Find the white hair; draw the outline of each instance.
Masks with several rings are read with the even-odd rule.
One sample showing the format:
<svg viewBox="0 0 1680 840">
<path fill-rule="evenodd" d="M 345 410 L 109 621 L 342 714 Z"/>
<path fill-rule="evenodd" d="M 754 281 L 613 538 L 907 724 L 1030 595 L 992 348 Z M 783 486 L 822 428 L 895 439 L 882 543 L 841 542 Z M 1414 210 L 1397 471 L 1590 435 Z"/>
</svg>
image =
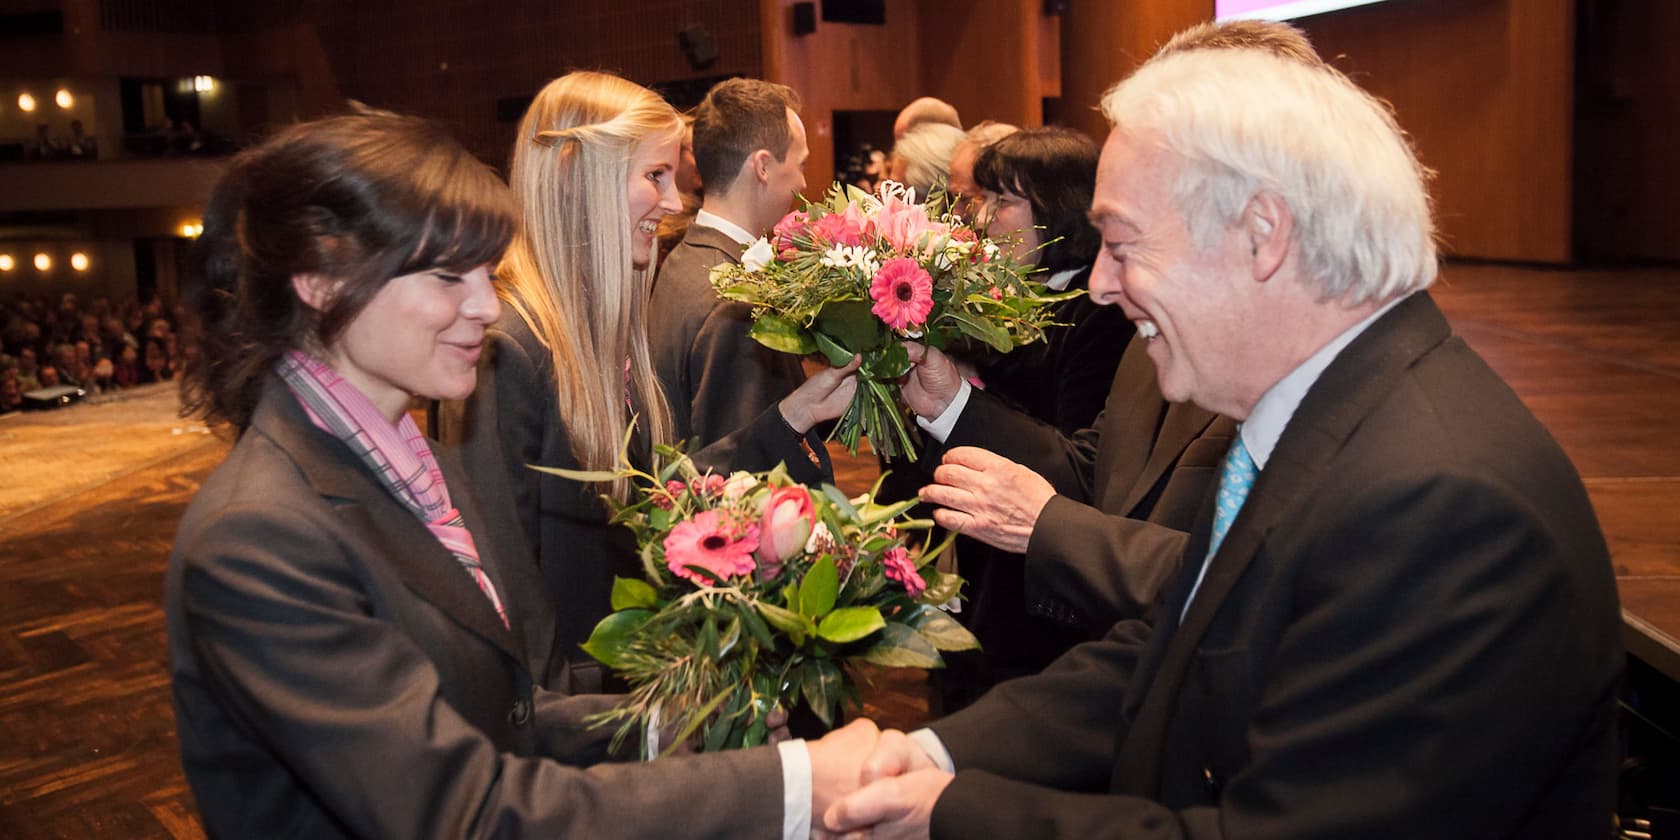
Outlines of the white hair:
<svg viewBox="0 0 1680 840">
<path fill-rule="evenodd" d="M 944 188 L 947 182 L 951 157 L 965 136 L 962 129 L 942 123 L 923 122 L 914 126 L 894 146 L 893 155 L 903 158 L 906 162 L 905 183 L 916 189 L 918 195 L 925 196 L 934 187 Z"/>
<path fill-rule="evenodd" d="M 1282 198 L 1294 215 L 1294 234 L 1308 283 L 1317 284 L 1321 299 L 1356 304 L 1390 299 L 1431 285 L 1437 273 L 1435 234 L 1426 182 L 1432 174 L 1419 163 L 1389 107 L 1363 90 L 1334 68 L 1293 61 L 1256 49 L 1188 50 L 1158 55 L 1105 94 L 1101 109 L 1117 130 L 1140 142 L 1155 142 L 1180 160 L 1174 187 L 1176 203 L 1200 248 L 1206 249 L 1235 222 L 1253 195 L 1268 191 Z"/>
</svg>

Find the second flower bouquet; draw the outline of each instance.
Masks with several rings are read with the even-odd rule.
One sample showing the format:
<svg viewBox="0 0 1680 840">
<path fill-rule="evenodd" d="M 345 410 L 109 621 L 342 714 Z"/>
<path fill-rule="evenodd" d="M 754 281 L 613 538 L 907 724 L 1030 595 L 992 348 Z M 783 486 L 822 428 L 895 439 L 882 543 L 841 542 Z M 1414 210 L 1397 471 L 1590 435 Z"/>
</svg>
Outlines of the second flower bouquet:
<svg viewBox="0 0 1680 840">
<path fill-rule="evenodd" d="M 1052 304 L 1082 292 L 1053 293 L 1029 277 L 1031 271 L 957 218 L 941 211 L 942 200 L 918 204 L 914 191 L 886 181 L 880 197 L 836 184 L 822 201 L 783 217 L 771 234 L 748 247 L 741 264 L 723 263 L 713 269 L 709 280 L 720 297 L 754 305 L 753 338 L 772 349 L 795 354 L 823 353 L 834 365 L 846 364 L 855 353 L 863 356 L 856 396 L 833 433 L 855 455 L 861 435 L 882 455 L 916 457 L 897 383 L 911 368 L 904 341 L 918 341 L 943 349 L 975 344 L 1000 352 L 1041 339 L 1054 314 Z"/>
<path fill-rule="evenodd" d="M 856 661 L 896 667 L 940 668 L 940 652 L 977 648 L 974 637 L 939 607 L 957 596 L 962 579 L 936 570 L 931 563 L 946 546 L 912 545 L 910 535 L 930 529 L 931 521 L 904 517 L 916 500 L 877 506 L 869 495 L 849 499 L 833 485 L 814 490 L 791 481 L 781 467 L 765 473 L 701 474 L 682 453 L 660 446 L 651 473 L 624 467 L 638 488 L 631 504 L 616 507 L 614 520 L 635 532 L 645 579 L 617 578 L 612 593 L 612 613 L 599 623 L 583 649 L 625 677 L 632 687 L 628 701 L 599 721 L 619 724 L 618 739 L 646 731 L 650 724 L 678 733 L 673 743 L 693 738 L 707 751 L 766 743 L 770 712 L 803 703 L 825 724 L 834 725 L 844 702 L 858 699 L 846 664 Z M 566 477 L 592 481 L 616 475 L 539 468 Z"/>
</svg>

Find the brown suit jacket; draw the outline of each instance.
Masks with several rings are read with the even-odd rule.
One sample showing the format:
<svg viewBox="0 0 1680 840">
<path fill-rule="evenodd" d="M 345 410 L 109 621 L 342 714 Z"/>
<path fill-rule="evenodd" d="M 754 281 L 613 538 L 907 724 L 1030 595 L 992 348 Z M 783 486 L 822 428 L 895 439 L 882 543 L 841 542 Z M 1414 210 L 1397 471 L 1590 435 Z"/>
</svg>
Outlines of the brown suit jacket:
<svg viewBox="0 0 1680 840">
<path fill-rule="evenodd" d="M 1118 620 L 1145 615 L 1160 589 L 1177 569 L 1177 550 L 1205 496 L 1210 492 L 1236 424 L 1190 404 L 1169 404 L 1161 397 L 1143 339 L 1133 337 L 1119 362 L 1105 408 L 1091 428 L 1069 435 L 1006 407 L 985 392 L 975 391 L 944 445 L 930 446 L 934 458 L 953 446 L 980 446 L 1023 464 L 1046 478 L 1059 493 L 1044 507 L 1025 553 L 1028 605 L 1035 613 L 1084 627 L 1096 637 Z"/>
<path fill-rule="evenodd" d="M 605 708 L 609 698 L 565 696 L 549 663 L 554 618 L 537 570 L 527 560 L 504 498 L 476 499 L 452 456 L 440 451 L 439 464 L 507 611 L 511 633 L 460 565 L 340 441 L 315 428 L 283 384 L 270 380 L 250 427 L 191 504 L 181 523 L 166 580 L 169 657 L 183 766 L 212 837 L 666 837 L 677 813 L 690 837 L 780 836 L 780 762 L 772 750 L 645 764 L 587 766 L 605 758 L 610 729 L 588 728 L 582 717 Z"/>
<path fill-rule="evenodd" d="M 1580 477 L 1556 443 L 1497 375 L 1452 332 L 1429 296 L 1420 292 L 1385 314 L 1345 348 L 1307 393 L 1242 507 L 1179 624 L 1210 541 L 1211 505 L 1198 514 L 1181 571 L 1167 588 L 1158 625 L 1122 621 L 1105 640 L 1079 646 L 1040 675 L 1004 684 L 964 712 L 933 724 L 959 769 L 933 809 L 934 837 L 1583 838 L 1609 834 L 1616 797 L 1617 688 L 1622 659 L 1619 610 L 1608 554 Z"/>
<path fill-rule="evenodd" d="M 701 449 L 744 427 L 802 383 L 805 377 L 798 357 L 770 350 L 750 337 L 752 309 L 746 304 L 718 299 L 709 281 L 709 271 L 718 264 L 739 261 L 744 247 L 719 230 L 696 224 L 662 262 L 653 289 L 649 320 L 650 347 L 655 369 L 672 412 L 678 440 L 688 440 L 690 451 Z M 813 451 L 824 452 L 820 438 L 812 437 Z"/>
</svg>

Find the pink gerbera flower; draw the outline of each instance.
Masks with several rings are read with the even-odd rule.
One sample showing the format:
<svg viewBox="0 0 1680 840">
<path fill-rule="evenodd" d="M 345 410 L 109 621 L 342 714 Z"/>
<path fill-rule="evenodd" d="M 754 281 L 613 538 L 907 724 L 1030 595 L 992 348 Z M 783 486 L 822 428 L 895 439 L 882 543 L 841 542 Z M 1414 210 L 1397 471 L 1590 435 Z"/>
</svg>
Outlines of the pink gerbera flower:
<svg viewBox="0 0 1680 840">
<path fill-rule="evenodd" d="M 869 295 L 875 302 L 870 311 L 894 329 L 902 330 L 923 324 L 933 308 L 932 277 L 912 258 L 897 258 L 886 262 L 874 276 Z"/>
<path fill-rule="evenodd" d="M 702 585 L 710 585 L 711 581 L 687 567 L 694 566 L 708 570 L 720 580 L 751 573 L 755 568 L 754 553 L 758 546 L 758 526 L 751 524 L 741 526 L 722 517 L 718 511 L 704 511 L 685 521 L 678 523 L 664 539 L 667 568 L 674 574 Z"/>
<path fill-rule="evenodd" d="M 883 554 L 884 573 L 888 578 L 899 582 L 911 597 L 919 597 L 928 587 L 904 547 L 893 547 Z"/>
</svg>

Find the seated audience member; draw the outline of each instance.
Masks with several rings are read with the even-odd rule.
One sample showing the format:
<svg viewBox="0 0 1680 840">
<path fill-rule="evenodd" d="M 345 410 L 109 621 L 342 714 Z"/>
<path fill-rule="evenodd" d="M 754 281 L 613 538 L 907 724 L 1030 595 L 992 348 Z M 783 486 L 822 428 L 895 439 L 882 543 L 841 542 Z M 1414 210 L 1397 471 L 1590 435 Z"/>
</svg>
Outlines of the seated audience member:
<svg viewBox="0 0 1680 840">
<path fill-rule="evenodd" d="M 978 124 L 968 131 L 952 152 L 949 163 L 946 189 L 951 198 L 951 211 L 960 218 L 972 221 L 980 208 L 981 200 L 981 190 L 974 180 L 974 165 L 980 153 L 989 145 L 1018 130 L 1015 126 L 988 120 Z"/>
<path fill-rule="evenodd" d="M 9 369 L 10 375 L 0 376 L 0 413 L 8 413 L 19 410 L 23 402 L 22 389 L 18 378 L 15 374 L 15 369 Z"/>
<path fill-rule="evenodd" d="M 806 184 L 803 169 L 809 152 L 796 93 L 785 86 L 755 79 L 732 79 L 717 83 L 695 109 L 692 130 L 695 163 L 706 190 L 701 207 L 682 242 L 664 259 L 653 285 L 648 322 L 650 355 L 671 414 L 673 438 L 687 441 L 690 452 L 708 446 L 751 424 L 765 410 L 790 394 L 806 379 L 798 357 L 769 349 L 751 338 L 752 308 L 743 303 L 719 300 L 710 283 L 709 273 L 716 265 L 739 262 L 746 248 L 769 232 L 790 210 Z M 827 456 L 820 437 L 811 433 L 805 442 L 811 451 Z"/>
<path fill-rule="evenodd" d="M 213 194 L 199 247 L 205 359 L 187 374 L 188 409 L 234 426 L 239 439 L 183 515 L 165 583 L 170 670 L 184 770 L 211 837 L 437 837 L 804 837 L 804 824 L 783 822 L 786 809 L 825 808 L 830 785 L 854 788 L 876 730 L 865 720 L 816 741 L 642 763 L 605 764 L 611 727 L 591 728 L 585 717 L 613 700 L 554 691 L 561 670 L 551 654 L 555 617 L 539 572 L 527 559 L 511 502 L 491 485 L 481 497 L 449 453 L 436 453 L 406 413 L 412 398 L 463 399 L 475 388 L 478 355 L 500 308 L 489 269 L 513 237 L 518 211 L 498 178 L 443 132 L 420 120 L 367 112 L 296 125 L 232 161 Z"/>
<path fill-rule="evenodd" d="M 25 392 L 39 387 L 37 355 L 36 350 L 28 345 L 18 349 L 18 369 L 20 386 Z"/>
<path fill-rule="evenodd" d="M 128 388 L 140 384 L 143 380 L 145 373 L 141 365 L 138 352 L 133 345 L 123 344 L 113 364 L 113 383 L 120 388 Z"/>
<path fill-rule="evenodd" d="M 1079 646 L 1040 675 L 1004 684 L 966 710 L 910 738 L 885 732 L 865 777 L 881 779 L 826 812 L 825 828 L 880 836 L 1520 838 L 1595 838 L 1610 834 L 1617 795 L 1617 689 L 1623 660 L 1614 573 L 1588 497 L 1569 458 L 1505 383 L 1453 331 L 1427 290 L 1438 270 L 1426 176 L 1389 109 L 1336 70 L 1252 47 L 1165 49 L 1105 95 L 1102 109 L 1114 127 L 1103 149 L 1092 212 L 1104 245 L 1090 285 L 1097 298 L 1117 300 L 1138 326 L 1165 395 L 1239 420 L 1213 502 L 1196 520 L 1154 626 L 1122 621 L 1100 642 Z M 903 393 L 920 414 L 937 414 L 956 392 L 949 360 L 928 349 Z M 994 504 L 1032 508 L 1052 494 L 1049 487 L 990 487 Z M 928 488 L 951 528 L 986 518 L 952 494 Z M 951 452 L 940 478 L 973 468 Z"/>
<path fill-rule="evenodd" d="M 920 200 L 936 189 L 943 192 L 946 188 L 951 156 L 957 145 L 962 141 L 964 134 L 960 128 L 940 123 L 921 123 L 910 130 L 895 145 L 891 156 L 890 173 L 891 179 L 912 187 Z"/>
<path fill-rule="evenodd" d="M 173 379 L 174 371 L 164 344 L 161 340 L 154 339 L 146 341 L 144 356 L 144 363 L 146 371 L 145 381 L 150 382 L 169 381 Z"/>
<path fill-rule="evenodd" d="M 895 143 L 903 138 L 911 128 L 924 123 L 935 123 L 947 125 L 961 129 L 962 124 L 955 107 L 944 101 L 934 97 L 923 96 L 914 100 L 903 108 L 896 117 L 893 129 Z"/>
<path fill-rule="evenodd" d="M 48 364 L 40 366 L 37 379 L 39 388 L 51 388 L 74 383 L 66 383 L 62 378 L 55 365 Z"/>
</svg>

